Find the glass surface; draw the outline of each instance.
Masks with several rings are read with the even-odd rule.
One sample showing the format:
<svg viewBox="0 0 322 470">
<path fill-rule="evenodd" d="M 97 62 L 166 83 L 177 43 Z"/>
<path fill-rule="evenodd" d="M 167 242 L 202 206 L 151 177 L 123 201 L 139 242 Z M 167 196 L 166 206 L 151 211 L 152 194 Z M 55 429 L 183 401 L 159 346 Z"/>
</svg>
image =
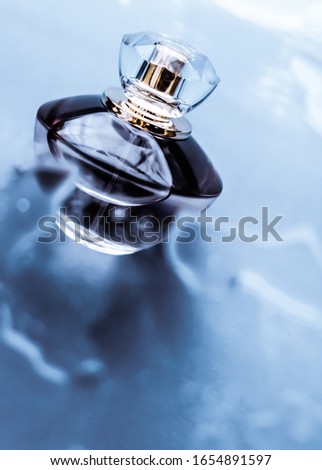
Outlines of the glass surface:
<svg viewBox="0 0 322 470">
<path fill-rule="evenodd" d="M 40 163 L 41 174 L 40 183 L 42 188 L 44 175 L 49 182 L 57 171 L 53 165 L 55 156 L 63 169 L 69 170 L 68 162 L 75 168 L 74 181 L 68 192 L 59 190 L 53 201 L 53 213 L 57 215 L 57 225 L 67 236 L 91 249 L 104 253 L 117 255 L 130 254 L 149 247 L 168 239 L 171 224 L 175 226 L 177 217 L 181 212 L 187 215 L 208 207 L 221 192 L 223 184 L 209 159 L 192 137 L 183 141 L 155 138 L 108 113 L 99 103 L 98 95 L 67 98 L 42 105 L 38 112 L 35 128 L 35 151 Z"/>
<path fill-rule="evenodd" d="M 146 106 L 149 106 L 149 101 L 154 110 L 159 109 L 159 113 L 163 116 L 178 117 L 187 112 L 204 100 L 215 88 L 219 84 L 219 79 L 209 59 L 184 41 L 164 35 L 151 32 L 134 33 L 123 35 L 120 53 L 120 78 L 126 94 L 134 101 L 138 99 L 140 103 L 146 102 Z M 146 94 L 150 99 L 144 100 Z"/>
<path fill-rule="evenodd" d="M 85 192 L 97 198 L 107 202 L 113 202 L 123 205 L 139 205 L 160 200 L 168 196 L 172 183 L 171 175 L 166 161 L 157 143 L 147 133 L 130 126 L 106 112 L 100 112 L 93 114 L 86 114 L 82 116 L 77 116 L 70 120 L 64 121 L 51 128 L 48 140 L 51 152 L 64 164 L 69 163 L 76 167 L 79 173 L 76 184 Z M 36 128 L 36 143 L 40 140 L 37 126 Z"/>
<path fill-rule="evenodd" d="M 321 415 L 322 299 L 321 139 L 322 135 L 321 98 L 322 69 L 321 6 L 317 0 L 273 0 L 259 4 L 253 0 L 162 1 L 132 0 L 78 2 L 57 0 L 49 14 L 48 2 L 13 0 L 1 3 L 1 102 L 0 243 L 1 309 L 0 370 L 0 448 L 99 449 L 321 449 L 322 419 Z M 168 243 L 124 257 L 104 256 L 73 242 L 44 244 L 36 243 L 38 218 L 51 213 L 51 192 L 44 196 L 34 176 L 22 173 L 33 160 L 33 131 L 35 114 L 40 104 L 57 97 L 96 92 L 108 86 L 118 86 L 118 52 L 122 34 L 147 28 L 182 38 L 209 56 L 220 72 L 221 83 L 216 92 L 190 115 L 195 134 L 224 180 L 224 191 L 208 212 L 210 217 L 230 217 L 217 233 L 209 227 L 212 243 L 198 239 L 188 244 L 171 239 Z M 238 238 L 226 244 L 220 239 L 245 216 L 260 217 L 263 206 L 269 207 L 271 216 L 284 215 L 277 227 L 284 241 L 245 243 Z M 248 225 L 249 234 L 261 232 L 260 225 Z"/>
</svg>

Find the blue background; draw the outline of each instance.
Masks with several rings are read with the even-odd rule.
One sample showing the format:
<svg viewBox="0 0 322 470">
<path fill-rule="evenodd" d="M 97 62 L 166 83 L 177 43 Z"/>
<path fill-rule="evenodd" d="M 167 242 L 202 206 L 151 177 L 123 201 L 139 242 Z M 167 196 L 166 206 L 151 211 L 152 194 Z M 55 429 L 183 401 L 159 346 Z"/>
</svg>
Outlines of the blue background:
<svg viewBox="0 0 322 470">
<path fill-rule="evenodd" d="M 0 371 L 0 447 L 4 449 L 60 448 L 127 449 L 322 449 L 322 332 L 321 283 L 322 255 L 321 233 L 322 37 L 322 3 L 317 0 L 276 0 L 260 4 L 254 0 L 162 1 L 125 0 L 112 2 L 107 0 L 42 2 L 15 0 L 1 4 L 0 25 L 1 88 L 0 259 L 1 302 Z M 144 30 L 158 31 L 183 38 L 210 57 L 222 81 L 213 95 L 190 116 L 195 136 L 209 153 L 224 182 L 224 192 L 211 209 L 211 216 L 228 216 L 234 226 L 242 216 L 260 217 L 262 207 L 267 206 L 272 217 L 284 216 L 277 229 L 285 241 L 221 243 L 221 235 L 228 233 L 227 225 L 212 243 L 179 244 L 174 242 L 141 254 L 118 258 L 95 253 L 73 243 L 46 245 L 36 244 L 36 221 L 51 205 L 37 187 L 32 173 L 23 171 L 33 166 L 33 129 L 36 110 L 45 101 L 70 95 L 100 93 L 105 87 L 118 85 L 118 50 L 122 34 Z"/>
</svg>

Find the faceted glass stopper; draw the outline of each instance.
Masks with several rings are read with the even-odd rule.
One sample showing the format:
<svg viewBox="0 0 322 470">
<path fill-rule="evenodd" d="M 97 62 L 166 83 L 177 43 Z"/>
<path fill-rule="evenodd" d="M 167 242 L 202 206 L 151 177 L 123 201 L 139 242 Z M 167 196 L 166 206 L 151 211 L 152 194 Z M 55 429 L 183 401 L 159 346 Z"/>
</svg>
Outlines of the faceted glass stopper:
<svg viewBox="0 0 322 470">
<path fill-rule="evenodd" d="M 123 36 L 120 54 L 120 78 L 127 97 L 137 109 L 148 110 L 151 114 L 167 118 L 176 118 L 189 111 L 200 103 L 215 89 L 219 82 L 219 78 L 208 58 L 183 41 L 172 38 L 168 36 L 149 32 L 142 32 Z"/>
</svg>

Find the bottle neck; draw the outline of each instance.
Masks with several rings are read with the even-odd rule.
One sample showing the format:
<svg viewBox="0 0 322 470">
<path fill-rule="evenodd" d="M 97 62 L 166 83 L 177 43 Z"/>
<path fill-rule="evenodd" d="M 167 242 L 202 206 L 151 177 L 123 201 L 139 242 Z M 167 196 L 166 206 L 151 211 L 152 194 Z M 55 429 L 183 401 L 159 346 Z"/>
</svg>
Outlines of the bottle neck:
<svg viewBox="0 0 322 470">
<path fill-rule="evenodd" d="M 162 103 L 156 103 L 155 99 L 151 100 L 148 96 L 143 95 L 139 97 L 131 94 L 125 94 L 122 88 L 109 88 L 103 92 L 102 101 L 108 110 L 120 118 L 139 128 L 159 137 L 180 140 L 185 140 L 190 136 L 192 129 L 191 125 L 188 120 L 182 117 L 175 118 L 173 119 L 165 115 L 167 113 L 162 113 Z"/>
</svg>

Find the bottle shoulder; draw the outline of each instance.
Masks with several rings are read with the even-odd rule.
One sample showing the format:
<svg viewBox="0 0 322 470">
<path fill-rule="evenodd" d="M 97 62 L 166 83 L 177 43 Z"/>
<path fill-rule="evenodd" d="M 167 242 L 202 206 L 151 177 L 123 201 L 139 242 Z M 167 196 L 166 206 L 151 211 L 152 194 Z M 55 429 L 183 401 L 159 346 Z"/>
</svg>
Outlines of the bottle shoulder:
<svg viewBox="0 0 322 470">
<path fill-rule="evenodd" d="M 66 121 L 80 117 L 89 114 L 93 114 L 107 111 L 101 100 L 101 95 L 97 94 L 92 95 L 82 95 L 62 98 L 44 103 L 38 110 L 37 117 L 46 127 L 50 128 Z"/>
<path fill-rule="evenodd" d="M 222 183 L 219 175 L 207 155 L 192 135 L 184 140 L 179 140 L 156 137 L 145 131 L 141 131 L 141 134 L 146 135 L 149 140 L 154 140 L 163 153 L 172 176 L 172 192 L 179 195 L 206 198 L 215 198 L 222 192 Z M 122 123 L 117 133 L 123 132 L 127 129 L 137 130 L 131 123 L 125 122 L 108 111 L 99 94 L 68 97 L 48 102 L 39 107 L 37 118 L 47 129 L 52 131 L 55 135 L 53 141 L 57 136 L 57 132 L 63 127 L 66 122 L 79 119 L 83 130 L 91 122 L 93 127 L 92 134 L 99 119 L 98 113 L 104 113 L 113 117 L 113 121 Z M 80 146 L 70 140 L 69 144 L 79 150 Z M 105 141 L 108 146 L 108 131 Z M 106 127 L 111 127 L 108 122 Z M 86 116 L 91 120 L 85 120 Z"/>
<path fill-rule="evenodd" d="M 173 180 L 174 192 L 191 195 L 193 193 L 199 197 L 216 197 L 222 192 L 222 181 L 212 162 L 194 137 L 192 136 L 185 140 L 157 139 L 170 168 Z"/>
<path fill-rule="evenodd" d="M 75 170 L 75 177 L 79 188 L 86 193 L 103 201 L 124 205 L 141 205 L 161 200 L 167 197 L 171 191 L 172 179 L 170 171 L 161 149 L 155 140 L 148 133 L 130 126 L 107 111 L 102 103 L 99 95 L 74 97 L 47 103 L 38 111 L 38 121 L 44 124 L 46 128 L 46 137 L 51 155 L 57 161 L 63 165 Z M 40 128 L 36 126 L 35 136 L 40 140 L 38 136 Z"/>
</svg>

